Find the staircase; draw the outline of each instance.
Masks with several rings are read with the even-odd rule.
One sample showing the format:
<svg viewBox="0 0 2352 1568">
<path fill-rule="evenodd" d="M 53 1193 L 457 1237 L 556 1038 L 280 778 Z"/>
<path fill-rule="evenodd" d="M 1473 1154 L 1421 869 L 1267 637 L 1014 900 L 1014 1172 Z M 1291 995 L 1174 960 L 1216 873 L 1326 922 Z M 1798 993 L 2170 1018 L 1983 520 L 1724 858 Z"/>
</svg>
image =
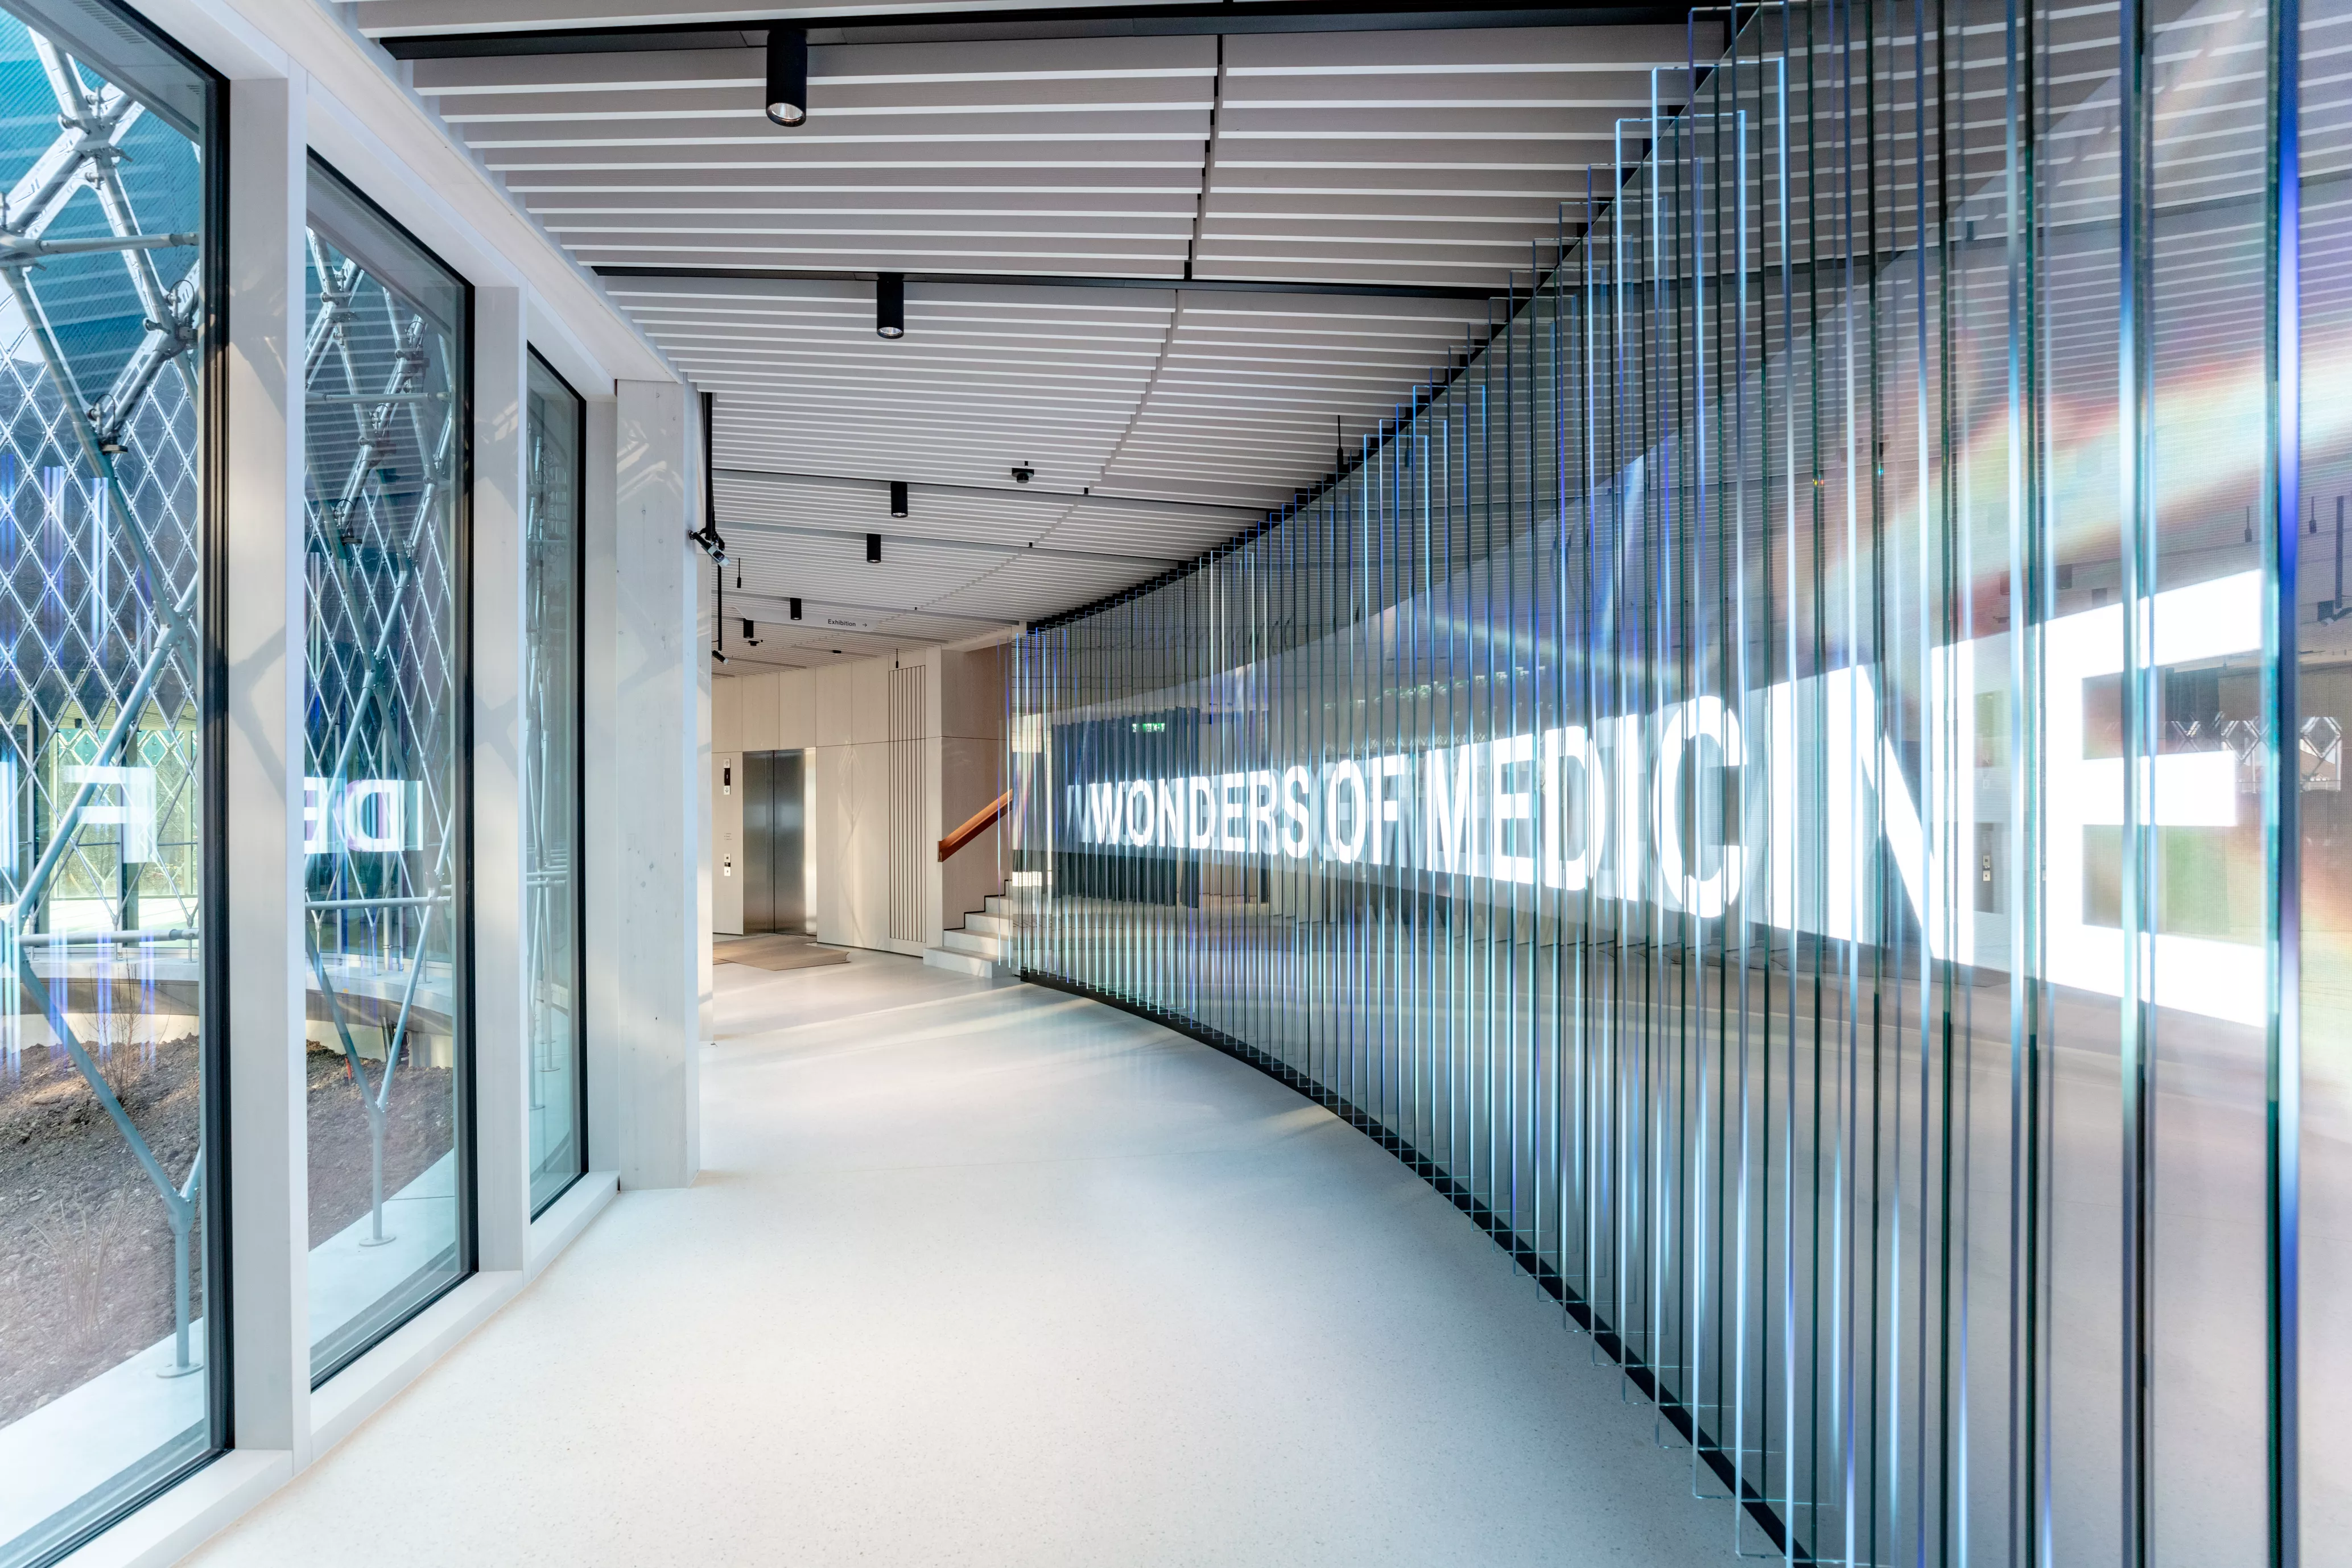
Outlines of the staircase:
<svg viewBox="0 0 2352 1568">
<path fill-rule="evenodd" d="M 961 929 L 944 931 L 941 946 L 926 949 L 925 965 L 989 979 L 1000 978 L 999 961 L 1003 958 L 1014 929 L 1012 900 L 1005 895 L 991 895 L 984 900 L 984 911 L 967 914 Z"/>
</svg>

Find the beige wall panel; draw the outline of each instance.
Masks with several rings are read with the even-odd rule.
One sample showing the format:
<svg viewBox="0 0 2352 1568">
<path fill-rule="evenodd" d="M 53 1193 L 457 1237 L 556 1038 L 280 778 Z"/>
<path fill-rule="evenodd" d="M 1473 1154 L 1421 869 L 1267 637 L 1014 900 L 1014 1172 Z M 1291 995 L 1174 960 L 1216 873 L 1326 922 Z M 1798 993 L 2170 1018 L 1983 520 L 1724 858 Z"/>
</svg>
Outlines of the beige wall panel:
<svg viewBox="0 0 2352 1568">
<path fill-rule="evenodd" d="M 847 740 L 859 744 L 886 743 L 889 738 L 888 713 L 889 694 L 888 677 L 894 661 L 887 659 L 865 660 L 846 667 L 849 702 Z"/>
<path fill-rule="evenodd" d="M 741 751 L 769 751 L 778 749 L 780 742 L 777 698 L 778 672 L 770 672 L 743 679 L 744 693 L 740 700 L 742 742 Z"/>
<path fill-rule="evenodd" d="M 741 752 L 720 748 L 715 742 L 712 762 L 713 829 L 712 928 L 715 933 L 741 934 L 742 928 Z M 719 688 L 739 684 L 730 680 L 714 682 L 714 714 L 719 706 Z"/>
<path fill-rule="evenodd" d="M 751 682 L 742 678 L 714 675 L 711 683 L 712 703 L 712 742 L 716 751 L 737 751 L 743 749 L 741 711 L 743 689 Z"/>
<path fill-rule="evenodd" d="M 810 672 L 813 683 L 814 731 L 814 744 L 822 747 L 845 745 L 856 739 L 853 711 L 856 697 L 853 672 L 866 666 L 862 664 L 824 666 Z"/>
<path fill-rule="evenodd" d="M 779 700 L 779 749 L 803 749 L 817 744 L 814 713 L 815 690 L 814 671 L 805 670 L 782 671 L 776 676 Z"/>
<path fill-rule="evenodd" d="M 964 653 L 942 652 L 941 693 L 941 733 L 948 735 L 983 739 L 1000 739 L 1003 733 L 1007 659 L 1005 647 L 1002 645 Z"/>
<path fill-rule="evenodd" d="M 824 746 L 817 749 L 818 785 L 815 814 L 821 826 L 814 840 L 818 858 L 818 936 L 824 942 L 868 948 L 887 948 L 889 811 L 887 744 Z"/>
</svg>

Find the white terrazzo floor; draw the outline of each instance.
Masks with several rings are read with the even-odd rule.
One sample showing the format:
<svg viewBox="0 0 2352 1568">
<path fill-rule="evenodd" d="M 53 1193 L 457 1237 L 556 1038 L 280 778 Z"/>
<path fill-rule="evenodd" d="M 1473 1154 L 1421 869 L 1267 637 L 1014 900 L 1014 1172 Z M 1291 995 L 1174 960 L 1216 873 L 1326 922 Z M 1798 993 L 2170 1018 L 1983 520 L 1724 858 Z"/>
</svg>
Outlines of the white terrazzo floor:
<svg viewBox="0 0 2352 1568">
<path fill-rule="evenodd" d="M 1029 986 L 996 990 L 903 960 L 861 956 L 853 965 L 787 973 L 718 969 L 719 1035 L 703 1064 L 705 1175 L 688 1191 L 625 1193 L 539 1282 L 302 1478 L 191 1560 L 208 1568 L 413 1564 L 1696 1564 L 1731 1561 L 1728 1506 L 1692 1500 L 1688 1453 L 1659 1447 L 1660 1425 L 1471 1224 L 1362 1136 L 1242 1064 L 1113 1011 Z"/>
</svg>

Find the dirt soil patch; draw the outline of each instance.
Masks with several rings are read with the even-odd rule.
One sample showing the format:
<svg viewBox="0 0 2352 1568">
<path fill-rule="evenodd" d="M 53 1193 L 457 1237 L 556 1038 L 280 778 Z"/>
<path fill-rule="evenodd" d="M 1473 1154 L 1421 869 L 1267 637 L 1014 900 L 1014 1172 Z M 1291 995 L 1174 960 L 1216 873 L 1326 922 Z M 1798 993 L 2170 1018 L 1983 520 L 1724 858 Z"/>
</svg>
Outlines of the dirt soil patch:
<svg viewBox="0 0 2352 1568">
<path fill-rule="evenodd" d="M 25 1051 L 13 1078 L 0 1068 L 0 1426 L 21 1418 L 161 1341 L 173 1329 L 172 1236 L 162 1200 L 123 1139 L 70 1059 L 37 1046 Z M 359 1093 L 340 1054 L 314 1049 L 307 1053 L 310 1243 L 315 1246 L 366 1215 L 371 1204 L 370 1137 Z M 184 1181 L 202 1135 L 199 1054 L 194 1036 L 155 1045 L 118 1047 L 102 1065 L 107 1080 L 168 1174 Z M 394 1194 L 452 1148 L 451 1073 L 410 1060 L 401 1066 L 388 1103 L 384 1191 Z M 192 1231 L 192 1316 L 202 1320 L 204 1237 L 201 1218 Z M 372 1080 L 382 1064 L 367 1062 Z"/>
<path fill-rule="evenodd" d="M 83 1078 L 66 1057 L 37 1047 L 24 1051 L 15 1077 L 0 1077 L 0 1425 L 18 1419 L 165 1337 L 173 1328 L 173 1239 L 161 1196 Z M 116 1047 L 101 1066 L 107 1080 L 169 1176 L 184 1182 L 200 1139 L 199 1064 L 195 1038 L 190 1036 L 156 1045 Z M 192 1255 L 200 1261 L 191 1288 L 192 1315 L 203 1314 L 202 1221 L 192 1231 Z"/>
<path fill-rule="evenodd" d="M 341 1053 L 312 1048 L 308 1054 L 310 1242 L 315 1247 L 369 1213 L 372 1203 L 371 1143 L 361 1092 Z M 447 1069 L 419 1066 L 404 1053 L 388 1101 L 384 1156 L 384 1193 L 389 1198 L 453 1148 L 451 1075 Z M 383 1064 L 370 1060 L 362 1063 L 371 1085 L 376 1084 Z"/>
</svg>

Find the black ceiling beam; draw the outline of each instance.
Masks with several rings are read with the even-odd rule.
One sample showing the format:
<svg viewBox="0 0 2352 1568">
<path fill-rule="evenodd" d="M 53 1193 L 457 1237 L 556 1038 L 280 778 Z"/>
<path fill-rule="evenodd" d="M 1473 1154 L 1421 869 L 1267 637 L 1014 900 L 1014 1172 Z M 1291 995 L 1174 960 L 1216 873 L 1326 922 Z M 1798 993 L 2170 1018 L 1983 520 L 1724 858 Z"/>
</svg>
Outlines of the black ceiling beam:
<svg viewBox="0 0 2352 1568">
<path fill-rule="evenodd" d="M 1137 552 L 1083 550 L 1028 543 L 997 542 L 940 535 L 885 532 L 878 535 L 884 545 L 893 550 L 902 546 L 982 553 L 1001 558 L 1021 556 L 1034 559 L 1129 563 L 1150 567 L 1170 567 L 1178 563 L 1175 557 Z M 725 531 L 777 537 L 864 542 L 874 535 L 871 531 L 782 523 L 737 518 L 720 524 Z"/>
<path fill-rule="evenodd" d="M 1509 291 L 1504 287 L 1236 279 L 1188 279 L 1172 277 L 907 272 L 903 276 L 908 283 L 979 285 L 1033 288 L 1105 288 L 1228 293 L 1482 300 L 1502 298 Z M 593 268 L 597 277 L 611 279 L 703 279 L 736 281 L 874 281 L 876 273 L 831 269 L 759 268 L 612 265 Z"/>
<path fill-rule="evenodd" d="M 1121 508 L 1167 508 L 1196 514 L 1202 512 L 1234 512 L 1257 519 L 1268 509 L 1238 502 L 1193 501 L 1082 489 L 1076 492 L 1046 489 L 1034 485 L 971 485 L 935 481 L 906 481 L 911 492 L 951 494 L 1028 501 L 1042 506 L 1108 506 Z M 712 465 L 714 477 L 786 481 L 795 484 L 834 485 L 878 489 L 887 489 L 892 481 L 853 476 Z"/>
<path fill-rule="evenodd" d="M 935 12 L 795 16 L 793 25 L 807 28 L 812 45 L 1448 29 L 1534 26 L 1683 26 L 1689 18 L 1688 5 L 1573 5 L 1511 0 L 1451 8 L 1419 0 L 1269 0 L 1244 6 L 1194 3 L 1162 5 L 1103 5 L 1001 10 L 945 6 Z M 433 59 L 629 51 L 764 47 L 769 27 L 764 24 L 729 27 L 708 23 L 386 37 L 378 41 L 398 59 Z"/>
</svg>

